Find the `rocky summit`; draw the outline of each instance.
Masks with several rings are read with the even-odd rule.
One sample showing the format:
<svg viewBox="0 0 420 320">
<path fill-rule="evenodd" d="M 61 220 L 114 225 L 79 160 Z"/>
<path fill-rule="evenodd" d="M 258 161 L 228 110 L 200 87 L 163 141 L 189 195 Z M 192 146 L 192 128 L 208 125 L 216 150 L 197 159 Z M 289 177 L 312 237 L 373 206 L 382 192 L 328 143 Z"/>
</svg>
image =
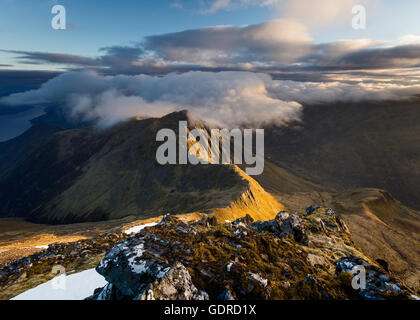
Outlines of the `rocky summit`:
<svg viewBox="0 0 420 320">
<path fill-rule="evenodd" d="M 323 299 L 418 299 L 414 292 L 399 279 L 388 272 L 383 265 L 365 255 L 353 242 L 351 234 L 343 220 L 331 208 L 309 207 L 304 214 L 281 211 L 272 221 L 256 222 L 248 215 L 233 222 L 220 223 L 216 218 L 208 217 L 196 222 L 186 222 L 174 216 L 167 215 L 155 226 L 146 228 L 110 249 L 95 269 L 109 282 L 105 287 L 96 289 L 89 299 L 94 300 L 134 299 L 139 300 L 210 300 Z M 362 276 L 356 271 L 362 267 L 366 277 L 358 282 L 359 289 L 355 289 L 355 276 Z"/>
</svg>

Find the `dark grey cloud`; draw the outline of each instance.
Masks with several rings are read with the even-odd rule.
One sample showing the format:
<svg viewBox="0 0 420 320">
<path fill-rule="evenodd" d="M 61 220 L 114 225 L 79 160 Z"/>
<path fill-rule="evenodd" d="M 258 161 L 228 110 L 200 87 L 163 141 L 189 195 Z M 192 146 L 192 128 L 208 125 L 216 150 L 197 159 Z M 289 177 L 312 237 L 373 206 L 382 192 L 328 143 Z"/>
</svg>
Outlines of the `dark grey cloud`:
<svg viewBox="0 0 420 320">
<path fill-rule="evenodd" d="M 132 67 L 133 62 L 138 60 L 144 52 L 143 48 L 136 46 L 131 47 L 129 46 L 111 46 L 109 47 L 104 47 L 99 49 L 100 53 L 101 52 L 105 54 L 98 58 L 98 59 L 103 65 L 115 68 L 128 68 Z"/>
<path fill-rule="evenodd" d="M 41 62 L 53 63 L 58 64 L 70 64 L 84 66 L 99 66 L 103 64 L 96 59 L 91 58 L 77 55 L 66 54 L 58 53 L 38 52 L 26 51 L 4 50 L 0 50 L 2 52 L 10 53 L 18 55 L 15 58 L 25 63 L 34 64 Z"/>
<path fill-rule="evenodd" d="M 357 69 L 355 68 L 376 69 L 384 68 L 413 67 L 418 66 L 420 62 L 420 44 L 415 45 L 406 45 L 387 48 L 377 48 L 367 49 L 351 53 L 344 56 L 337 61 L 337 65 L 341 67 Z"/>
<path fill-rule="evenodd" d="M 315 45 L 310 54 L 302 58 L 301 61 L 303 64 L 300 68 L 303 70 L 317 70 L 322 71 L 345 70 L 374 69 L 386 69 L 416 67 L 420 64 L 420 44 L 394 46 L 392 47 L 385 47 L 376 42 L 365 39 L 358 40 L 338 41 L 330 43 Z"/>
<path fill-rule="evenodd" d="M 125 57 L 131 59 L 135 59 L 141 56 L 141 55 L 144 51 L 139 44 L 136 46 L 131 46 L 133 47 L 127 46 L 112 46 L 100 48 L 99 50 L 106 53 L 106 55 L 121 57 Z"/>
</svg>

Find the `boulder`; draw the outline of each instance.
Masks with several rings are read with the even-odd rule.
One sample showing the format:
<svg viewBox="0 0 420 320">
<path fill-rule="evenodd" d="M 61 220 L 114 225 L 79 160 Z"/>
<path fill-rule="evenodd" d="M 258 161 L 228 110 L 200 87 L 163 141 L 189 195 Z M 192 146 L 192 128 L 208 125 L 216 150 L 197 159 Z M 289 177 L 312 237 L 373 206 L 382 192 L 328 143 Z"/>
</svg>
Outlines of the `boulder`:
<svg viewBox="0 0 420 320">
<path fill-rule="evenodd" d="M 231 223 L 234 225 L 239 225 L 250 226 L 254 221 L 254 220 L 248 213 L 247 215 L 241 218 L 236 219 L 234 222 Z"/>
<path fill-rule="evenodd" d="M 290 214 L 284 211 L 278 213 L 275 219 L 270 221 L 259 222 L 254 224 L 254 229 L 258 232 L 270 232 L 275 234 L 281 238 L 284 238 L 290 235 L 294 237 L 297 242 L 307 245 L 309 241 L 306 233 L 305 228 L 303 221 L 297 213 Z"/>
<path fill-rule="evenodd" d="M 192 282 L 191 276 L 186 268 L 180 263 L 178 263 L 167 272 L 163 278 L 157 279 L 145 290 L 136 297 L 135 300 L 209 300 L 209 297 L 207 293 L 197 289 Z"/>
<path fill-rule="evenodd" d="M 338 260 L 336 263 L 336 276 L 343 272 L 347 272 L 353 276 L 351 285 L 353 290 L 353 294 L 358 296 L 363 299 L 368 300 L 382 300 L 393 297 L 396 298 L 409 298 L 409 289 L 399 282 L 393 277 L 388 274 L 383 270 L 361 258 L 353 256 L 348 256 Z"/>
<path fill-rule="evenodd" d="M 97 272 L 104 276 L 107 281 L 113 284 L 123 296 L 133 298 L 148 288 L 149 284 L 153 282 L 157 279 L 163 278 L 170 269 L 170 266 L 158 258 L 151 255 L 143 255 L 145 251 L 144 238 L 132 238 L 127 241 L 117 245 L 108 252 L 100 263 L 96 268 Z"/>
</svg>

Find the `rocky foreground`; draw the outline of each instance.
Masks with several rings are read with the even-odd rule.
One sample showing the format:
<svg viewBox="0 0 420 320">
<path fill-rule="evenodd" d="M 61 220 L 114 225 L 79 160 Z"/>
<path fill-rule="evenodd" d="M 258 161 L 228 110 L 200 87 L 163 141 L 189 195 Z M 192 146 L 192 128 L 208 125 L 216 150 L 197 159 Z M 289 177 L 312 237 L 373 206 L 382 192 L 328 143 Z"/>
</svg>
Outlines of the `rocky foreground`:
<svg viewBox="0 0 420 320">
<path fill-rule="evenodd" d="M 54 278 L 57 274 L 52 272 L 53 266 L 63 266 L 68 274 L 80 272 L 87 269 L 94 268 L 103 257 L 105 253 L 117 244 L 127 239 L 126 233 L 108 232 L 100 235 L 92 239 L 85 239 L 70 243 L 59 243 L 50 244 L 47 249 L 16 260 L 0 263 L 0 300 L 7 300 Z"/>
<path fill-rule="evenodd" d="M 188 223 L 170 215 L 165 217 L 160 224 L 145 229 L 113 247 L 105 256 L 96 269 L 109 283 L 103 288 L 98 288 L 89 299 L 99 300 L 124 299 L 147 300 L 199 300 L 216 299 L 220 300 L 263 299 L 418 299 L 413 291 L 389 273 L 385 261 L 373 261 L 356 248 L 346 225 L 331 209 L 310 207 L 303 215 L 280 212 L 273 221 L 255 222 L 249 215 L 230 223 L 219 224 L 215 218 L 206 218 L 198 222 Z M 363 266 L 366 271 L 366 289 L 353 290 L 352 282 L 357 272 L 355 266 Z"/>
</svg>

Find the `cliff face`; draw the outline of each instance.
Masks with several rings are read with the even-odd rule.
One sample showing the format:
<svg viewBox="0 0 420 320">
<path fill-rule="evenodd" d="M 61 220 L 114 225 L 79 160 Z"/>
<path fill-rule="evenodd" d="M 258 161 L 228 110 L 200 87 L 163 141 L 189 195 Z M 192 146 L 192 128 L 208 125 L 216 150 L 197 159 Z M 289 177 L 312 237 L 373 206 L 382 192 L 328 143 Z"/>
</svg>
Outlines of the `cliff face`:
<svg viewBox="0 0 420 320">
<path fill-rule="evenodd" d="M 143 300 L 192 299 L 196 300 L 211 299 L 229 300 L 242 299 L 416 299 L 414 292 L 355 247 L 350 233 L 344 222 L 331 209 L 310 207 L 304 215 L 281 212 L 272 220 L 263 222 L 255 222 L 249 215 L 229 223 L 218 223 L 216 218 L 205 218 L 200 221 L 188 223 L 171 216 L 166 216 L 159 225 L 147 228 L 111 249 L 97 267 L 97 271 L 104 276 L 109 283 L 106 287 L 96 290 L 91 299 L 138 299 Z M 361 290 L 355 290 L 352 286 L 353 277 L 358 273 L 356 266 L 363 267 L 366 272 L 366 286 Z"/>
</svg>

